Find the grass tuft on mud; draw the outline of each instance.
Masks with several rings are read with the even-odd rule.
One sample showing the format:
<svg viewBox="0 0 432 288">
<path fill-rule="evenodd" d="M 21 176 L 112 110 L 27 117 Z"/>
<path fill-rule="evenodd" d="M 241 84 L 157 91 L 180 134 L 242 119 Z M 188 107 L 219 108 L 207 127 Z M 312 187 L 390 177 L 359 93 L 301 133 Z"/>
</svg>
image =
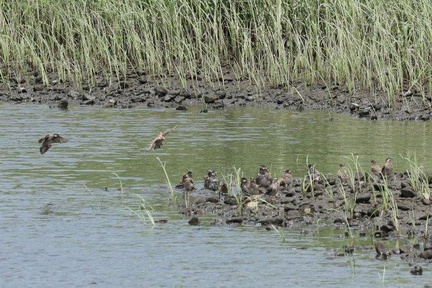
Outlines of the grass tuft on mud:
<svg viewBox="0 0 432 288">
<path fill-rule="evenodd" d="M 79 87 L 83 85 L 96 85 L 96 77 L 104 77 L 109 83 L 125 78 L 127 73 L 133 72 L 164 76 L 174 72 L 183 83 L 196 77 L 210 81 L 224 81 L 226 70 L 231 71 L 230 77 L 248 80 L 258 88 L 288 86 L 298 80 L 308 83 L 344 84 L 351 91 L 362 88 L 385 92 L 388 96 L 388 102 L 394 102 L 401 91 L 418 93 L 427 98 L 431 90 L 432 70 L 430 66 L 432 55 L 429 43 L 432 38 L 432 2 L 426 0 L 366 1 L 280 1 L 268 2 L 259 0 L 243 1 L 232 0 L 204 1 L 168 0 L 164 1 L 142 0 L 111 0 L 83 1 L 47 0 L 25 1 L 12 0 L 0 2 L 0 78 L 4 86 L 12 79 L 16 81 L 28 77 L 29 72 L 38 74 L 44 83 L 49 84 L 48 74 L 55 73 L 61 81 L 69 82 Z"/>
</svg>

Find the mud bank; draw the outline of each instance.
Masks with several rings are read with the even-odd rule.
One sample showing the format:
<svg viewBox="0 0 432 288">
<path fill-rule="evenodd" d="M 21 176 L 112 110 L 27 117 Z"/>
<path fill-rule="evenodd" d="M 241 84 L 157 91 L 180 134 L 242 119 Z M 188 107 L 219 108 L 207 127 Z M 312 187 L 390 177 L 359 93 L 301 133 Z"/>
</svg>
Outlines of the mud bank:
<svg viewBox="0 0 432 288">
<path fill-rule="evenodd" d="M 432 176 L 424 174 L 420 176 L 412 171 L 381 173 L 349 171 L 345 174 L 338 172 L 337 176 L 319 174 L 314 168 L 301 176 L 285 175 L 274 179 L 267 187 L 257 183 L 261 173 L 249 179 L 243 178 L 241 186 L 230 184 L 225 188 L 214 191 L 206 188 L 182 192 L 188 204 L 180 213 L 192 218 L 191 225 L 198 225 L 201 215 L 212 215 L 213 219 L 210 225 L 225 226 L 243 226 L 260 227 L 268 230 L 287 229 L 295 229 L 310 232 L 323 227 L 330 227 L 344 231 L 346 237 L 365 237 L 374 239 L 377 259 L 384 260 L 394 254 L 411 263 L 432 260 L 432 254 L 428 229 L 431 210 L 429 195 L 424 193 L 422 186 L 432 182 Z M 404 239 L 406 245 L 397 249 L 390 249 L 381 241 L 389 239 Z M 349 249 L 341 254 L 351 253 L 361 247 L 349 247 Z M 345 171 L 343 165 L 341 171 Z"/>
<path fill-rule="evenodd" d="M 397 120 L 414 120 L 429 121 L 431 112 L 431 98 L 421 96 L 417 91 L 406 90 L 392 98 L 399 99 L 390 103 L 388 96 L 381 93 L 372 93 L 368 91 L 357 91 L 352 93 L 343 85 L 335 84 L 317 84 L 311 85 L 300 82 L 295 82 L 259 90 L 247 80 L 238 79 L 227 71 L 224 79 L 206 79 L 200 76 L 189 77 L 183 85 L 178 77 L 171 75 L 163 77 L 131 72 L 120 80 L 116 78 L 109 81 L 102 78 L 93 84 L 83 83 L 81 88 L 74 87 L 67 83 L 62 83 L 53 74 L 49 78 L 49 85 L 43 85 L 41 76 L 36 74 L 25 78 L 12 77 L 7 84 L 0 84 L 0 101 L 17 104 L 30 102 L 48 105 L 55 107 L 65 98 L 70 105 L 96 106 L 124 108 L 131 108 L 139 106 L 152 107 L 161 107 L 182 110 L 187 110 L 191 106 L 200 106 L 202 111 L 210 109 L 220 109 L 250 105 L 268 105 L 276 109 L 305 110 L 322 110 L 339 113 L 347 113 L 359 118 L 374 120 L 386 119 Z"/>
</svg>

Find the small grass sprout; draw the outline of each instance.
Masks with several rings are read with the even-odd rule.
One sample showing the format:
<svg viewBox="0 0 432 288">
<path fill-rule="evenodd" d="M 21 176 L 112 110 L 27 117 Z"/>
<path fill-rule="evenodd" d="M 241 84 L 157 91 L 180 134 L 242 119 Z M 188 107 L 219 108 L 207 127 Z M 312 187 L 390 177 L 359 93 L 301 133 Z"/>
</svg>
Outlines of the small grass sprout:
<svg viewBox="0 0 432 288">
<path fill-rule="evenodd" d="M 155 226 L 155 222 L 152 213 L 154 210 L 152 206 L 141 196 L 137 194 L 135 194 L 141 201 L 140 206 L 139 204 L 139 209 L 135 210 L 131 209 L 130 207 L 126 207 L 126 208 L 139 218 L 143 223 L 143 224 L 147 224 L 149 221 L 153 228 Z"/>
</svg>

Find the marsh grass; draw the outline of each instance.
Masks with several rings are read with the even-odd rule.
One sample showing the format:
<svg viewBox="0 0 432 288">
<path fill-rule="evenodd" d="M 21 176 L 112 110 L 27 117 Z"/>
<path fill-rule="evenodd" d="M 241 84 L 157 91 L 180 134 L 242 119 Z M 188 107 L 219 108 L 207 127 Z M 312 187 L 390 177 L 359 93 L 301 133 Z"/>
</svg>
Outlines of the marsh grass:
<svg viewBox="0 0 432 288">
<path fill-rule="evenodd" d="M 306 157 L 306 164 L 305 168 L 307 169 L 307 173 L 305 177 L 303 178 L 302 183 L 302 192 L 305 196 L 307 193 L 307 192 L 311 192 L 313 198 L 314 196 L 314 187 L 315 185 L 313 177 L 309 168 L 309 164 L 310 166 L 308 155 Z"/>
<path fill-rule="evenodd" d="M 331 186 L 327 178 L 323 175 L 322 175 L 324 182 L 325 185 L 324 190 L 327 195 L 329 198 L 330 202 L 331 202 L 334 204 L 332 205 L 336 205 L 334 192 L 333 189 L 332 184 Z"/>
<path fill-rule="evenodd" d="M 344 166 L 345 168 L 345 173 L 347 177 L 346 183 L 342 183 L 342 181 L 338 181 L 339 191 L 342 195 L 344 200 L 345 212 L 349 217 L 353 217 L 355 207 L 356 207 L 357 196 L 361 189 L 361 184 L 358 179 L 365 175 L 364 171 L 361 166 L 358 157 L 352 154 L 350 157 L 345 157 L 351 162 Z"/>
<path fill-rule="evenodd" d="M 394 226 L 397 232 L 401 231 L 400 230 L 399 216 L 399 212 L 395 198 L 393 193 L 391 189 L 389 188 L 388 183 L 386 177 L 383 177 L 383 184 L 381 192 L 382 198 L 382 203 L 381 212 L 384 213 L 385 211 L 389 211 L 391 213 Z"/>
<path fill-rule="evenodd" d="M 423 236 L 425 240 L 429 239 L 429 215 L 430 217 L 429 213 L 426 218 L 424 232 Z"/>
<path fill-rule="evenodd" d="M 281 241 L 281 243 L 286 243 L 286 241 L 285 230 L 281 227 L 277 227 L 272 224 L 270 224 L 270 227 L 278 234 Z"/>
<path fill-rule="evenodd" d="M 158 157 L 156 157 L 156 158 L 164 173 L 167 185 L 168 185 L 170 193 L 172 199 L 175 200 L 176 196 L 167 172 L 166 167 L 166 162 L 162 162 L 160 158 Z"/>
<path fill-rule="evenodd" d="M 95 85 L 100 76 L 110 83 L 127 78 L 129 72 L 143 73 L 159 77 L 162 82 L 168 73 L 175 73 L 183 84 L 199 75 L 210 84 L 217 78 L 225 83 L 224 69 L 229 69 L 236 79 L 249 80 L 260 91 L 265 87 L 286 87 L 291 91 L 295 90 L 292 80 L 301 80 L 307 84 L 321 82 L 329 84 L 343 83 L 351 93 L 362 87 L 369 88 L 372 92 L 383 91 L 388 95 L 384 102 L 393 102 L 401 90 L 414 91 L 426 98 L 432 89 L 430 64 L 432 60 L 432 54 L 428 43 L 432 36 L 432 2 L 427 0 L 411 1 L 396 0 L 391 2 L 375 1 L 349 1 L 327 0 L 318 2 L 313 0 L 268 2 L 259 0 L 193 1 L 180 0 L 152 1 L 131 0 L 119 2 L 114 0 L 92 1 L 40 0 L 34 1 L 13 0 L 0 2 L 0 77 L 6 85 L 10 85 L 9 79 L 29 78 L 28 71 L 37 72 L 45 85 L 50 83 L 50 73 L 55 73 L 59 81 L 69 81 L 80 87 L 85 84 Z"/>
<path fill-rule="evenodd" d="M 139 218 L 143 223 L 143 224 L 147 224 L 149 221 L 153 228 L 155 226 L 155 222 L 152 213 L 154 210 L 152 206 L 141 196 L 137 194 L 135 194 L 141 201 L 140 206 L 139 204 L 139 209 L 135 210 L 130 208 L 131 207 L 126 207 L 126 208 Z"/>
<path fill-rule="evenodd" d="M 403 157 L 409 164 L 409 168 L 407 172 L 409 178 L 409 182 L 416 193 L 421 197 L 427 200 L 431 200 L 430 199 L 431 190 L 429 186 L 429 177 L 424 170 L 423 166 L 418 164 L 417 158 L 415 154 L 413 155 L 408 155 L 407 157 Z"/>
<path fill-rule="evenodd" d="M 238 211 L 239 215 L 243 215 L 244 209 L 243 192 L 241 188 L 241 178 L 243 177 L 243 173 L 241 169 L 242 168 L 238 168 L 234 167 L 233 166 L 235 183 L 237 190 L 236 188 L 236 193 L 231 194 L 235 197 L 238 207 Z"/>
<path fill-rule="evenodd" d="M 112 172 L 113 175 L 115 175 L 119 182 L 119 189 L 121 194 L 122 202 L 124 199 L 124 193 L 123 184 L 121 179 L 117 173 Z"/>
</svg>

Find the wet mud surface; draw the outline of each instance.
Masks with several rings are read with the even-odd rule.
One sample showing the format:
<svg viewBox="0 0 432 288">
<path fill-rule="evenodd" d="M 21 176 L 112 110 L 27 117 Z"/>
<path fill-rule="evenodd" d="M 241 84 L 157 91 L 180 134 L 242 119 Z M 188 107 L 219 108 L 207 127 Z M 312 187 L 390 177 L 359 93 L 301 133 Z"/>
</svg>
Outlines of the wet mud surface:
<svg viewBox="0 0 432 288">
<path fill-rule="evenodd" d="M 345 231 L 345 237 L 375 239 L 376 260 L 385 260 L 391 257 L 399 257 L 410 264 L 428 262 L 432 257 L 432 245 L 430 241 L 429 220 L 432 213 L 429 196 L 423 193 L 422 186 L 432 182 L 432 176 L 412 171 L 396 172 L 392 170 L 391 160 L 387 160 L 391 163 L 378 168 L 377 164 L 371 162 L 371 170 L 364 172 L 347 170 L 342 164 L 336 175 L 323 175 L 312 166 L 302 175 L 292 175 L 290 170 L 286 170 L 283 175 L 273 178 L 265 166 L 260 166 L 257 174 L 249 178 L 243 177 L 239 188 L 237 184 L 219 183 L 217 188 L 206 185 L 209 179 L 214 182 L 218 181 L 216 174 L 211 175 L 211 169 L 204 179 L 204 188 L 195 189 L 189 185 L 187 189 L 180 184 L 189 177 L 185 175 L 177 187 L 177 192 L 181 192 L 187 204 L 180 212 L 191 219 L 190 225 L 199 225 L 199 218 L 205 215 L 213 215 L 211 225 L 222 226 L 249 226 L 267 230 L 294 229 L 311 233 L 320 227 L 328 227 Z M 395 249 L 388 248 L 384 241 L 390 239 L 402 239 L 405 244 Z M 335 256 L 349 254 L 366 247 L 344 246 Z M 370 246 L 365 248 L 373 252 L 374 247 Z M 410 273 L 421 273 L 416 270 Z"/>
<path fill-rule="evenodd" d="M 296 82 L 259 89 L 247 80 L 238 79 L 229 73 L 225 73 L 224 79 L 206 79 L 200 76 L 190 77 L 182 83 L 176 76 L 157 77 L 143 73 L 130 73 L 120 79 L 114 78 L 109 81 L 101 78 L 92 84 L 84 83 L 78 88 L 60 81 L 53 75 L 49 76 L 49 85 L 44 85 L 41 76 L 36 74 L 23 78 L 11 77 L 8 83 L 0 83 L 0 101 L 14 103 L 39 103 L 56 107 L 66 100 L 69 105 L 84 105 L 123 108 L 132 108 L 137 106 L 170 108 L 180 110 L 186 110 L 192 106 L 200 106 L 204 112 L 210 109 L 223 109 L 236 106 L 259 105 L 267 105 L 275 109 L 306 110 L 320 110 L 350 114 L 355 117 L 373 120 L 387 119 L 398 120 L 412 120 L 429 121 L 431 112 L 431 97 L 422 95 L 415 90 L 405 89 L 393 97 L 396 101 L 389 101 L 389 97 L 383 93 L 367 91 L 350 92 L 344 85 L 335 84 L 315 84 L 311 85 L 300 82 Z"/>
</svg>

